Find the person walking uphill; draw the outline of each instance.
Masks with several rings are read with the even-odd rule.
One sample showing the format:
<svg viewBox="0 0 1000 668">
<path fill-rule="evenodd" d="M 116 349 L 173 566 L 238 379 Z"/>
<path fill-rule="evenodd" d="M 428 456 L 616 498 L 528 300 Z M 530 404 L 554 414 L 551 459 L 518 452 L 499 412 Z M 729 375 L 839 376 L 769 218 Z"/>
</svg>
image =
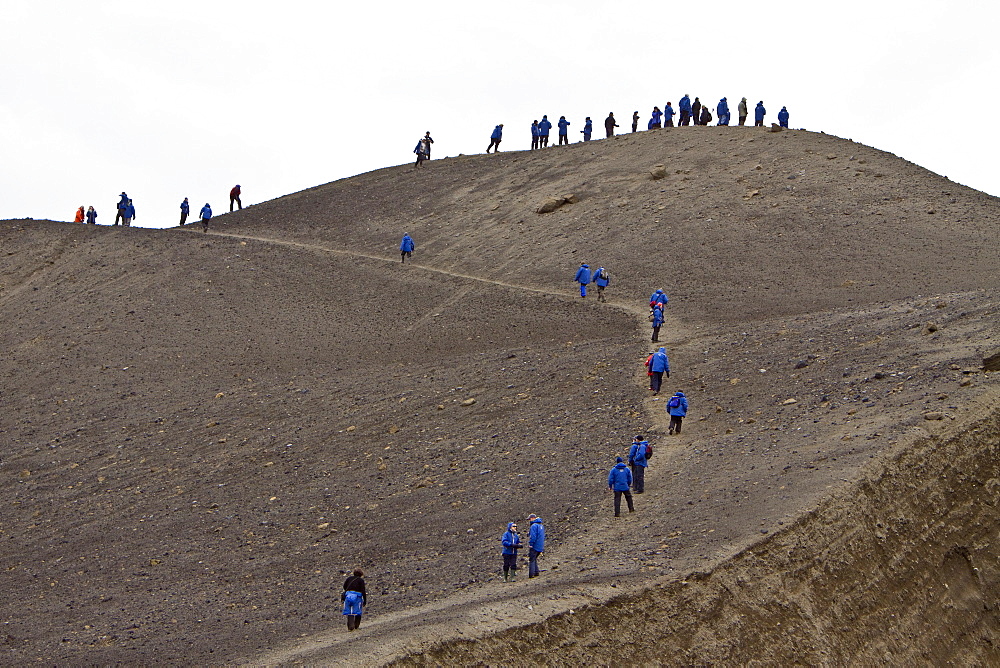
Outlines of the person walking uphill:
<svg viewBox="0 0 1000 668">
<path fill-rule="evenodd" d="M 521 546 L 520 536 L 518 532 L 517 526 L 513 521 L 507 524 L 507 531 L 501 536 L 503 564 L 503 576 L 505 582 L 516 580 L 517 560 L 517 551 Z"/>
<path fill-rule="evenodd" d="M 190 207 L 188 198 L 184 198 L 184 199 L 180 206 L 181 213 L 180 222 L 179 226 L 184 226 L 188 217 L 190 211 Z"/>
<path fill-rule="evenodd" d="M 651 342 L 658 342 L 658 337 L 660 329 L 664 321 L 663 310 L 663 304 L 659 302 L 653 302 L 651 305 L 650 319 L 652 328 L 652 333 Z"/>
<path fill-rule="evenodd" d="M 755 126 L 764 126 L 764 119 L 766 112 L 762 101 L 759 101 L 755 109 Z"/>
<path fill-rule="evenodd" d="M 636 435 L 630 448 L 628 459 L 633 477 L 633 489 L 636 494 L 640 494 L 644 493 L 644 472 L 648 464 L 648 459 L 651 454 L 647 442 L 642 435 Z"/>
<path fill-rule="evenodd" d="M 364 574 L 361 569 L 355 569 L 352 575 L 347 578 L 342 586 L 344 590 L 340 597 L 344 604 L 343 615 L 347 617 L 347 625 L 348 631 L 357 630 L 360 625 L 364 607 L 367 603 L 366 586 L 363 578 Z"/>
<path fill-rule="evenodd" d="M 683 419 L 686 415 L 688 408 L 688 402 L 683 392 L 678 391 L 669 399 L 666 405 L 666 411 L 671 416 L 668 428 L 668 432 L 671 436 L 675 433 L 680 434 Z"/>
<path fill-rule="evenodd" d="M 412 254 L 415 249 L 415 244 L 411 237 L 405 232 L 400 245 L 401 263 L 405 263 L 405 258 L 412 258 Z"/>
<path fill-rule="evenodd" d="M 528 539 L 529 551 L 529 578 L 538 577 L 539 571 L 537 561 L 540 554 L 544 552 L 545 531 L 541 518 L 534 514 L 530 514 L 528 519 L 530 524 Z"/>
<path fill-rule="evenodd" d="M 595 271 L 592 278 L 592 282 L 596 284 L 597 288 L 597 301 L 606 302 L 604 291 L 610 281 L 610 273 L 602 266 Z"/>
<path fill-rule="evenodd" d="M 620 517 L 621 495 L 625 496 L 629 513 L 634 512 L 634 507 L 632 495 L 630 490 L 633 480 L 632 474 L 621 457 L 617 457 L 616 463 L 609 472 L 608 479 L 608 489 L 614 493 L 614 505 L 615 517 Z"/>
<path fill-rule="evenodd" d="M 652 356 L 648 361 L 650 376 L 650 389 L 654 394 L 658 394 L 661 388 L 664 373 L 669 379 L 669 361 L 664 347 L 660 347 Z"/>
<path fill-rule="evenodd" d="M 241 186 L 238 184 L 231 189 L 230 194 L 230 212 L 232 212 L 234 202 L 237 206 L 240 211 L 242 207 L 240 196 L 241 194 Z"/>
<path fill-rule="evenodd" d="M 209 223 L 213 215 L 212 210 L 209 203 L 207 203 L 201 208 L 200 212 L 203 228 L 203 232 L 206 234 L 209 228 Z"/>
<path fill-rule="evenodd" d="M 547 147 L 548 143 L 549 135 L 552 126 L 551 122 L 547 120 L 547 115 L 543 115 L 542 121 L 539 124 L 539 147 Z"/>
<path fill-rule="evenodd" d="M 575 276 L 574 280 L 580 284 L 580 292 L 581 298 L 585 298 L 587 295 L 587 291 L 586 286 L 589 284 L 591 276 L 588 265 L 584 262 L 578 270 Z"/>
<path fill-rule="evenodd" d="M 503 124 L 498 124 L 495 128 L 491 135 L 491 142 L 486 151 L 487 155 L 490 153 L 490 149 L 495 147 L 494 153 L 499 151 L 499 146 L 501 142 L 502 138 L 502 134 Z"/>
<path fill-rule="evenodd" d="M 565 116 L 561 116 L 557 124 L 559 129 L 558 132 L 558 145 L 568 144 L 568 127 L 571 123 L 566 120 Z"/>
</svg>

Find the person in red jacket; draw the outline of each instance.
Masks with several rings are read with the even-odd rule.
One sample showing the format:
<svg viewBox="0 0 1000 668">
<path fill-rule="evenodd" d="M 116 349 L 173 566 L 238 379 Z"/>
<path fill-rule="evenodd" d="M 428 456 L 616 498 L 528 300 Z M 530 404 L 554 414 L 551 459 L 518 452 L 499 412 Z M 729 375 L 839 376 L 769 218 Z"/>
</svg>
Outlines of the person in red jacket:
<svg viewBox="0 0 1000 668">
<path fill-rule="evenodd" d="M 241 187 L 238 183 L 230 192 L 230 211 L 233 212 L 233 206 L 234 202 L 238 207 L 240 211 L 242 207 L 240 197 L 241 191 Z"/>
<path fill-rule="evenodd" d="M 76 212 L 74 223 L 84 223 L 85 211 L 84 207 L 80 206 Z"/>
</svg>

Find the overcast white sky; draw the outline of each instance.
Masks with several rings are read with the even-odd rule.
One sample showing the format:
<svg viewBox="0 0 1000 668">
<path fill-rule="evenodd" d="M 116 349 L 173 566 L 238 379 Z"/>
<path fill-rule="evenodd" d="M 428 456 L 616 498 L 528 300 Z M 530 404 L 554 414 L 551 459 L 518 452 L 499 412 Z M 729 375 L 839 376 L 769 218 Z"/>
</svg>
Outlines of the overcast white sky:
<svg viewBox="0 0 1000 668">
<path fill-rule="evenodd" d="M 96 206 L 101 225 L 113 222 L 118 193 L 128 191 L 137 208 L 136 226 L 175 226 L 182 198 L 190 197 L 193 212 L 209 201 L 217 213 L 227 210 L 229 188 L 242 184 L 244 206 L 376 168 L 412 161 L 414 145 L 427 129 L 434 138 L 433 157 L 484 152 L 495 124 L 505 123 L 503 150 L 528 149 L 531 121 L 544 115 L 571 120 L 571 141 L 579 141 L 585 115 L 594 118 L 596 138 L 608 111 L 614 111 L 624 131 L 634 109 L 643 114 L 689 93 L 713 104 L 726 95 L 734 112 L 739 97 L 764 101 L 769 124 L 786 104 L 792 125 L 849 138 L 891 152 L 959 182 L 1000 195 L 1000 174 L 991 127 L 1000 101 L 1000 50 L 995 32 L 1000 12 L 993 3 L 962 1 L 732 2 L 728 0 L 677 2 L 487 2 L 462 1 L 300 2 L 3 0 L 4 37 L 0 41 L 0 217 L 71 220 L 77 206 Z"/>
</svg>

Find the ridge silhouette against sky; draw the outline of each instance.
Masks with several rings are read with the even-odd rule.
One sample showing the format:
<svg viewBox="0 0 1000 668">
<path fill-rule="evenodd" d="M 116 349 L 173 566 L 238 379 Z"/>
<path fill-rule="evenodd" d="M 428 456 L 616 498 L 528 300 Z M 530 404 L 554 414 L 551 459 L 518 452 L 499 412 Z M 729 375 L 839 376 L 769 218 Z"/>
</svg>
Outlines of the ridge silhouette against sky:
<svg viewBox="0 0 1000 668">
<path fill-rule="evenodd" d="M 737 102 L 746 95 L 752 124 L 755 102 L 764 100 L 769 125 L 786 104 L 793 127 L 828 132 L 892 152 L 958 182 L 999 195 L 1000 170 L 983 131 L 1000 99 L 991 77 L 1000 67 L 993 31 L 1000 9 L 980 3 L 879 0 L 818 4 L 715 2 L 708 6 L 636 3 L 612 6 L 599 1 L 478 3 L 452 1 L 359 3 L 177 1 L 169 3 L 38 1 L 15 0 L 5 5 L 6 36 L 0 44 L 0 147 L 0 218 L 71 219 L 77 207 L 95 205 L 100 225 L 113 222 L 118 194 L 125 189 L 135 201 L 138 226 L 176 226 L 181 199 L 189 196 L 194 214 L 208 201 L 217 214 L 227 211 L 229 188 L 241 183 L 246 205 L 373 169 L 411 161 L 413 147 L 427 129 L 435 137 L 432 158 L 484 152 L 494 125 L 504 123 L 503 151 L 528 149 L 532 119 L 567 117 L 571 142 L 580 141 L 585 115 L 594 119 L 595 137 L 603 136 L 603 119 L 614 110 L 622 132 L 629 131 L 632 111 L 639 110 L 644 128 L 651 109 L 689 93 L 714 107 L 722 96 L 728 97 L 735 125 Z"/>
</svg>

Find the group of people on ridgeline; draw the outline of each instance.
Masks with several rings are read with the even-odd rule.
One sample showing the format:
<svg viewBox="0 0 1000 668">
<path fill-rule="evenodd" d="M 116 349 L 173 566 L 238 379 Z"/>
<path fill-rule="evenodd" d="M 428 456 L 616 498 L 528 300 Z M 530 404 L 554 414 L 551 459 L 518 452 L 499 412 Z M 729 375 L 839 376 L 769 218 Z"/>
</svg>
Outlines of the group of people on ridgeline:
<svg viewBox="0 0 1000 668">
<path fill-rule="evenodd" d="M 678 117 L 676 126 L 709 125 L 713 119 L 710 109 L 696 96 L 693 102 L 686 93 L 680 100 L 677 110 L 669 100 L 663 109 L 655 105 L 647 125 L 648 130 L 675 126 L 674 116 Z M 544 114 L 541 121 L 534 120 L 531 125 L 531 150 L 547 147 L 553 124 Z M 413 150 L 417 157 L 415 168 L 430 158 L 430 146 L 433 142 L 428 131 Z M 717 126 L 729 126 L 731 117 L 727 97 L 722 97 L 716 106 Z M 503 135 L 503 123 L 495 126 L 485 153 L 498 152 Z M 557 123 L 558 145 L 568 144 L 568 128 L 572 123 L 561 115 Z M 766 113 L 763 101 L 759 101 L 754 111 L 754 126 L 763 126 Z M 611 111 L 604 122 L 607 139 L 615 135 L 614 129 L 620 127 Z M 744 96 L 738 105 L 738 125 L 745 125 L 748 115 L 747 100 Z M 582 131 L 584 142 L 591 140 L 593 124 L 591 117 L 586 116 Z M 789 114 L 784 105 L 777 116 L 780 127 L 788 128 Z M 639 131 L 640 114 L 637 109 L 632 115 L 632 132 Z"/>
<path fill-rule="evenodd" d="M 120 221 L 124 227 L 130 227 L 132 222 L 135 218 L 136 212 L 132 201 L 125 192 L 122 192 L 117 207 L 117 213 L 113 226 L 118 226 Z M 92 205 L 84 212 L 84 207 L 80 205 L 75 216 L 74 223 L 84 223 L 96 226 L 97 213 Z M 238 183 L 230 192 L 230 212 L 234 211 L 234 206 L 242 210 L 241 195 L 241 187 Z M 200 214 L 204 232 L 208 232 L 209 222 L 213 215 L 210 204 L 206 203 L 201 209 Z M 180 206 L 180 227 L 184 226 L 190 213 L 189 200 L 186 196 Z"/>
</svg>

